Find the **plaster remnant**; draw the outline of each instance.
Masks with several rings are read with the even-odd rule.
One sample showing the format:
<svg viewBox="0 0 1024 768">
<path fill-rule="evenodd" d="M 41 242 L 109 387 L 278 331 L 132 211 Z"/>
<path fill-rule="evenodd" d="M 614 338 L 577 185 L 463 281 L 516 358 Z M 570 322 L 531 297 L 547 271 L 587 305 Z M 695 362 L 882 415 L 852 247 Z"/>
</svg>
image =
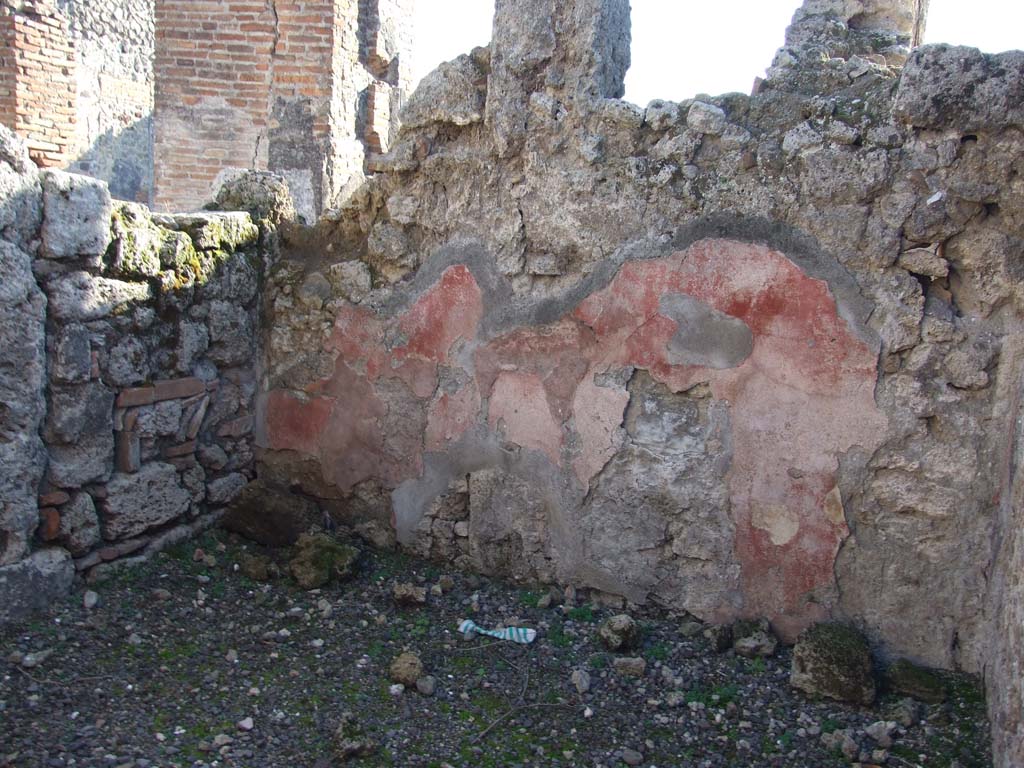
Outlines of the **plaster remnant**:
<svg viewBox="0 0 1024 768">
<path fill-rule="evenodd" d="M 669 343 L 671 363 L 682 365 L 692 365 L 716 369 L 738 368 L 753 352 L 754 339 L 750 328 L 741 321 L 689 296 L 679 295 L 664 295 L 660 302 L 660 313 L 676 321 L 680 327 Z"/>
</svg>

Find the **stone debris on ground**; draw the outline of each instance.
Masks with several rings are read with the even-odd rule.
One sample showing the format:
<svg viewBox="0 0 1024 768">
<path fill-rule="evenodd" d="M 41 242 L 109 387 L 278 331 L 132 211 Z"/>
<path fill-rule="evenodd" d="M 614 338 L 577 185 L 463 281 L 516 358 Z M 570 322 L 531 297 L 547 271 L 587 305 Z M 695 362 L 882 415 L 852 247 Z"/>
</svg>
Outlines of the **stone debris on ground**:
<svg viewBox="0 0 1024 768">
<path fill-rule="evenodd" d="M 424 605 L 427 601 L 427 592 L 426 588 L 409 583 L 396 583 L 393 588 L 393 599 L 397 605 Z"/>
<path fill-rule="evenodd" d="M 176 768 L 265 768 L 343 765 L 473 768 L 624 765 L 777 768 L 856 765 L 989 767 L 991 763 L 983 700 L 966 679 L 944 677 L 946 701 L 928 704 L 885 689 L 872 707 L 807 696 L 789 684 L 794 652 L 781 644 L 773 655 L 745 658 L 731 645 L 720 653 L 705 632 L 680 628 L 697 620 L 651 608 L 629 608 L 636 632 L 629 655 L 609 652 L 599 631 L 604 625 L 627 626 L 619 614 L 595 604 L 585 590 L 576 591 L 571 610 L 536 607 L 548 589 L 533 591 L 488 578 L 443 571 L 437 564 L 391 553 L 359 552 L 361 568 L 348 579 L 310 590 L 287 577 L 290 549 L 267 550 L 220 531 L 202 537 L 203 557 L 193 558 L 197 544 L 183 543 L 138 569 L 92 586 L 100 600 L 87 610 L 82 591 L 59 605 L 53 614 L 0 632 L 0 657 L 8 661 L 0 679 L 0 767 L 117 766 Z M 483 637 L 465 644 L 456 627 L 475 597 L 480 623 L 497 626 L 535 625 L 539 635 L 530 646 Z M 393 584 L 436 584 L 444 581 L 444 594 L 416 611 L 394 604 Z M 269 582 L 254 581 L 239 565 L 245 558 L 263 558 L 286 575 Z"/>
<path fill-rule="evenodd" d="M 612 617 L 605 621 L 598 630 L 599 637 L 606 648 L 611 651 L 628 651 L 637 647 L 640 641 L 640 630 L 635 620 L 629 615 L 621 614 Z"/>
</svg>

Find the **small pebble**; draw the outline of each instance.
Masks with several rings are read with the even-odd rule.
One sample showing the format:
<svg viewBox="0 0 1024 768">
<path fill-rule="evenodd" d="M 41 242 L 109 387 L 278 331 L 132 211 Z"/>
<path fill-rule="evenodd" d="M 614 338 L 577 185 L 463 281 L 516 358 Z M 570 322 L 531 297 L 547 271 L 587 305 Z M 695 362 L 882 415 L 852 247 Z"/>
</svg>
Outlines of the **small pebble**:
<svg viewBox="0 0 1024 768">
<path fill-rule="evenodd" d="M 589 673 L 581 669 L 573 670 L 571 677 L 571 681 L 580 695 L 590 691 L 591 681 Z"/>
<path fill-rule="evenodd" d="M 643 754 L 635 750 L 629 748 L 625 748 L 620 751 L 621 760 L 626 764 L 630 766 L 638 766 L 642 763 L 644 758 Z"/>
</svg>

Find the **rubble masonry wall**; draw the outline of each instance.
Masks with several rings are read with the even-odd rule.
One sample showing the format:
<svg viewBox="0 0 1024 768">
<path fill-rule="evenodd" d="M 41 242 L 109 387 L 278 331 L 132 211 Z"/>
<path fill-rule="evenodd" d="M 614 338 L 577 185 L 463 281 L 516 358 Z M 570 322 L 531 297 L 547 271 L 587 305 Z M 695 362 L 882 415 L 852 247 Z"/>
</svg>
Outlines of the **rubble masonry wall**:
<svg viewBox="0 0 1024 768">
<path fill-rule="evenodd" d="M 252 406 L 256 390 L 257 300 L 263 264 L 259 230 L 246 213 L 153 216 L 140 204 L 113 202 L 104 182 L 55 170 L 37 171 L 14 136 L 3 128 L 0 175 L 6 193 L 0 205 L 0 245 L 5 267 L 3 342 L 0 373 L 5 433 L 0 458 L 5 494 L 0 526 L 0 620 L 16 618 L 65 592 L 75 571 L 88 578 L 139 560 L 214 523 L 219 512 L 253 477 Z"/>
</svg>

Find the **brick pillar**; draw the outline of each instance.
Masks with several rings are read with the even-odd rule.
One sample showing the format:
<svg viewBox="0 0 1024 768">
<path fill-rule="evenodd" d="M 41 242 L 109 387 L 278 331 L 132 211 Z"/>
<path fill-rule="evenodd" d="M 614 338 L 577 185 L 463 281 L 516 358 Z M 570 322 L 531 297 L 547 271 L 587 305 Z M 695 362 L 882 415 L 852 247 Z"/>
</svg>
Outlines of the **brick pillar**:
<svg viewBox="0 0 1024 768">
<path fill-rule="evenodd" d="M 279 39 L 272 63 L 272 76 L 269 106 L 270 121 L 267 135 L 268 149 L 268 168 L 286 178 L 295 201 L 297 211 L 308 219 L 316 219 L 330 194 L 325 185 L 332 132 L 330 104 L 334 90 L 332 59 L 336 37 L 336 0 L 276 0 Z"/>
<path fill-rule="evenodd" d="M 37 165 L 44 167 L 63 165 L 70 161 L 75 142 L 76 89 L 74 72 L 75 58 L 65 18 L 51 0 L 23 0 L 16 3 L 4 3 L 0 10 L 0 119 L 12 130 L 25 139 L 30 155 Z"/>
<path fill-rule="evenodd" d="M 225 167 L 269 169 L 287 178 L 299 212 L 312 219 L 362 180 L 367 152 L 386 148 L 400 99 L 407 82 L 410 13 L 400 13 L 411 0 L 391 0 L 383 12 L 375 0 L 156 0 L 155 125 L 155 208 L 193 209 L 209 199 L 212 183 Z"/>
<path fill-rule="evenodd" d="M 267 149 L 264 138 L 267 123 L 272 54 L 277 42 L 276 19 L 272 4 L 264 0 L 159 0 L 155 3 L 154 206 L 157 210 L 190 210 L 209 200 L 211 184 L 221 170 L 228 167 L 265 168 Z"/>
</svg>

